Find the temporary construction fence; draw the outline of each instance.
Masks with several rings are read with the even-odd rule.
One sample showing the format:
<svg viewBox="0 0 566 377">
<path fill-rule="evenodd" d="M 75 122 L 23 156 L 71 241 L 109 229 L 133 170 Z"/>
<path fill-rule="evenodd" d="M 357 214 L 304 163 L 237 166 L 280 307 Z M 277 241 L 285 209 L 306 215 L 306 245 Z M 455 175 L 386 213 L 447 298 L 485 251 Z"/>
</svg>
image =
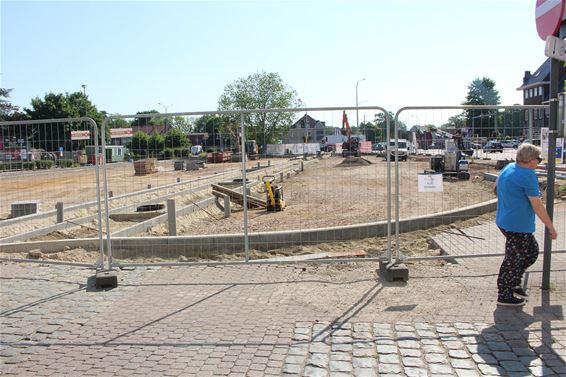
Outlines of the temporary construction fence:
<svg viewBox="0 0 566 377">
<path fill-rule="evenodd" d="M 102 224 L 103 211 L 101 203 L 101 167 L 104 163 L 104 155 L 99 153 L 99 130 L 95 121 L 87 117 L 75 118 L 0 122 L 1 155 L 0 162 L 0 185 L 2 189 L 2 199 L 0 203 L 0 244 L 3 252 L 8 252 L 18 243 L 33 240 L 40 244 L 59 238 L 71 239 L 82 238 L 82 233 L 86 228 L 95 238 L 90 247 L 99 252 L 94 254 L 94 262 L 85 265 L 102 267 L 104 248 Z M 35 260 L 42 256 L 42 251 L 33 247 L 33 243 L 23 248 L 25 257 Z M 44 255 L 49 261 L 63 263 L 57 253 Z M 72 247 L 72 240 L 65 247 Z"/>
<path fill-rule="evenodd" d="M 62 169 L 56 169 L 61 185 L 53 185 L 67 207 L 96 201 L 106 203 L 105 208 L 98 207 L 98 219 L 85 220 L 92 214 L 66 220 L 79 225 L 63 235 L 73 239 L 33 242 L 26 242 L 26 247 L 55 250 L 63 245 L 70 247 L 96 248 L 106 257 L 107 269 L 119 265 L 163 264 L 188 265 L 199 263 L 287 263 L 304 260 L 329 261 L 386 259 L 400 261 L 422 256 L 413 254 L 411 244 L 400 238 L 399 233 L 426 229 L 471 218 L 495 210 L 495 196 L 485 178 L 498 173 L 491 162 L 495 159 L 503 163 L 514 158 L 513 141 L 536 138 L 541 127 L 533 126 L 535 116 L 546 106 L 481 106 L 409 107 L 399 110 L 394 118 L 383 107 L 345 107 L 139 114 L 109 116 L 101 127 L 100 149 L 96 135 L 91 142 L 98 154 L 94 172 L 102 162 L 105 189 L 89 194 L 86 188 L 80 189 L 78 198 L 60 192 L 76 183 L 86 183 L 85 177 L 93 168 L 73 169 L 73 179 L 65 180 Z M 277 156 L 268 153 L 275 139 L 285 139 L 295 145 L 321 139 L 320 135 L 339 134 L 346 119 L 351 127 L 351 136 L 376 142 L 375 148 L 361 159 L 345 158 L 340 154 L 322 153 Z M 458 175 L 442 177 L 442 172 L 432 171 L 431 161 L 442 161 L 454 138 L 448 136 L 445 124 L 456 124 L 464 119 L 472 119 L 468 127 L 462 127 L 456 142 L 465 153 L 471 179 L 458 179 Z M 256 114 L 287 115 L 293 127 L 283 135 L 266 125 L 253 126 L 249 117 Z M 458 242 L 445 236 L 463 232 L 457 224 L 450 229 L 437 229 L 420 238 L 438 250 L 454 247 Z M 283 211 L 268 211 L 269 185 L 277 186 L 287 206 Z M 501 152 L 489 143 L 493 139 L 510 142 Z M 484 250 L 488 252 L 502 251 L 499 246 L 487 245 Z M 18 247 L 10 240 L 2 239 L 3 247 Z M 17 218 L 0 221 L 2 230 Z M 14 122 L 2 122 L 0 126 L 17 126 Z M 23 190 L 20 197 L 32 195 Z M 410 155 L 407 162 L 403 157 L 404 152 Z M 481 237 L 464 234 L 456 237 Z M 450 169 L 443 160 L 443 170 Z M 81 239 L 72 233 L 79 230 Z M 70 120 L 56 120 L 62 124 Z"/>
</svg>

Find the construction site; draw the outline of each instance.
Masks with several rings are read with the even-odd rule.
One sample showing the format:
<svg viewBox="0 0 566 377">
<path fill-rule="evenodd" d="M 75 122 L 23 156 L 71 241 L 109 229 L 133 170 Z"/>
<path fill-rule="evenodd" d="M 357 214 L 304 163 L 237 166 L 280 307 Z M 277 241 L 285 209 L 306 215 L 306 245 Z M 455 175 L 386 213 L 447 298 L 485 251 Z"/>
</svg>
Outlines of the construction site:
<svg viewBox="0 0 566 377">
<path fill-rule="evenodd" d="M 246 172 L 248 195 L 247 225 L 249 234 L 354 227 L 350 235 L 329 240 L 320 235 L 297 246 L 282 241 L 272 241 L 262 250 L 252 250 L 256 258 L 309 253 L 327 242 L 359 242 L 367 237 L 354 235 L 356 226 L 384 222 L 388 216 L 388 163 L 381 156 L 345 157 L 323 154 L 304 158 L 273 158 L 248 161 Z M 174 161 L 157 161 L 151 174 L 137 175 L 133 164 L 125 162 L 107 165 L 109 199 L 109 227 L 112 237 L 157 238 L 169 236 L 171 231 L 166 208 L 167 201 L 175 201 L 175 236 L 180 237 L 199 237 L 200 244 L 216 236 L 242 233 L 244 221 L 241 162 L 206 164 L 204 168 L 193 170 L 176 170 Z M 94 262 L 97 256 L 96 249 L 97 233 L 95 167 L 61 169 L 51 172 L 6 173 L 2 175 L 3 199 L 0 205 L 4 225 L 0 229 L 0 237 L 4 244 L 79 240 L 92 239 L 76 249 L 70 241 L 59 251 L 57 247 L 40 257 Z M 417 175 L 430 166 L 429 157 L 416 156 L 400 164 L 399 215 L 401 219 L 446 212 L 494 200 L 493 182 L 484 181 L 484 173 L 494 171 L 494 163 L 479 160 L 470 164 L 471 180 L 446 180 L 443 193 L 422 193 L 417 190 Z M 234 244 L 227 250 L 208 253 L 202 247 L 200 252 L 159 252 L 155 247 L 152 252 L 128 252 L 123 255 L 128 258 L 171 259 L 221 259 L 237 257 L 243 246 L 236 241 L 229 241 Z M 10 220 L 10 204 L 35 197 L 42 212 L 23 217 L 21 221 Z M 284 210 L 267 211 L 266 206 L 270 199 L 265 176 L 280 190 L 285 203 Z M 64 220 L 57 223 L 55 207 L 63 201 Z M 10 256 L 26 257 L 28 253 L 23 250 Z M 362 249 L 348 244 L 343 251 Z M 447 222 L 459 221 L 457 214 Z M 234 193 L 228 202 L 221 199 Z M 380 254 L 383 250 L 376 249 L 373 253 Z"/>
</svg>

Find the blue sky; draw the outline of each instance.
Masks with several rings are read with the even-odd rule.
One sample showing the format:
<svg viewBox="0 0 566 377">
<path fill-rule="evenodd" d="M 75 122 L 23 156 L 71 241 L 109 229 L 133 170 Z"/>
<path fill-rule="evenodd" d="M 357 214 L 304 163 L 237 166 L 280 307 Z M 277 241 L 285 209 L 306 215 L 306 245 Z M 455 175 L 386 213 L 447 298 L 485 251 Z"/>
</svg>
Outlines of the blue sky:
<svg viewBox="0 0 566 377">
<path fill-rule="evenodd" d="M 168 112 L 215 110 L 224 87 L 235 80 L 259 71 L 278 72 L 286 84 L 293 88 L 307 106 L 355 106 L 356 82 L 364 77 L 358 88 L 359 106 L 377 105 L 393 111 L 407 105 L 458 105 L 465 99 L 468 84 L 475 78 L 486 76 L 494 80 L 504 106 L 523 102 L 518 90 L 525 70 L 535 71 L 544 60 L 544 43 L 537 35 L 535 24 L 535 0 L 368 1 L 328 2 L 219 2 L 83 1 L 1 1 L 0 87 L 13 88 L 11 95 L 13 104 L 28 108 L 32 98 L 50 93 L 82 91 L 81 85 L 85 83 L 88 97 L 101 110 L 124 115 L 151 109 L 165 111 L 158 103 L 169 105 Z"/>
</svg>

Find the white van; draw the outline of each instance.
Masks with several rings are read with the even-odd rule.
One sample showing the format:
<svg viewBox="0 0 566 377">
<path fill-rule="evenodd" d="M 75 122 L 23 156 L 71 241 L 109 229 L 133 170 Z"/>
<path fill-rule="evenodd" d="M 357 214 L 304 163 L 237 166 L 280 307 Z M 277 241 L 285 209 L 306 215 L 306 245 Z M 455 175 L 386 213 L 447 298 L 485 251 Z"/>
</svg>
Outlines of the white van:
<svg viewBox="0 0 566 377">
<path fill-rule="evenodd" d="M 407 161 L 409 144 L 408 140 L 404 139 L 398 139 L 397 148 L 397 154 L 399 158 L 399 161 Z M 391 139 L 389 142 L 388 150 L 390 154 L 390 159 L 394 161 L 396 153 L 395 152 L 395 140 Z"/>
</svg>

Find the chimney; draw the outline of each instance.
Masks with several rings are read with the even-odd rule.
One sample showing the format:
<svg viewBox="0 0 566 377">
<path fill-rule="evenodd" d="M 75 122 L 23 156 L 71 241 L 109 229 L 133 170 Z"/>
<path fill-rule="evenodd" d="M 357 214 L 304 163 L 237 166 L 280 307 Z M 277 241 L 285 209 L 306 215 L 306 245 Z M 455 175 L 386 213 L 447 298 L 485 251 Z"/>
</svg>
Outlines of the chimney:
<svg viewBox="0 0 566 377">
<path fill-rule="evenodd" d="M 531 72 L 529 71 L 525 71 L 523 81 L 523 85 L 524 85 L 528 82 L 531 77 Z"/>
</svg>

